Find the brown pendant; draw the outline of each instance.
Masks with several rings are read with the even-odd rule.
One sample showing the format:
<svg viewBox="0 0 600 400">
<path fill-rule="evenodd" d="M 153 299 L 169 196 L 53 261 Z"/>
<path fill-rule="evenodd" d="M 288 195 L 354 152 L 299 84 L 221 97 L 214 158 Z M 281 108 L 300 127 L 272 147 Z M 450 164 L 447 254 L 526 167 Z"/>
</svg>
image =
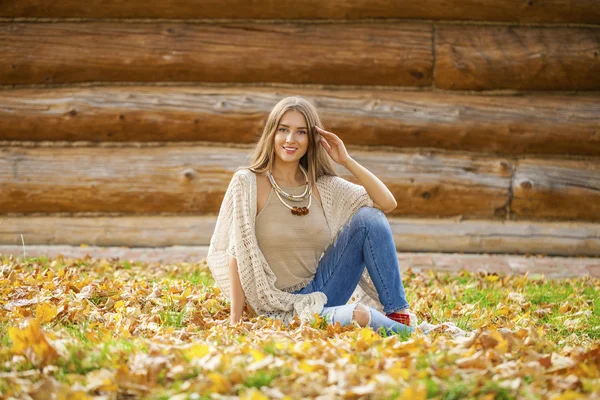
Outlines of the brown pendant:
<svg viewBox="0 0 600 400">
<path fill-rule="evenodd" d="M 301 216 L 306 215 L 309 213 L 309 209 L 306 207 L 293 207 L 292 211 L 291 209 L 292 214 Z"/>
</svg>

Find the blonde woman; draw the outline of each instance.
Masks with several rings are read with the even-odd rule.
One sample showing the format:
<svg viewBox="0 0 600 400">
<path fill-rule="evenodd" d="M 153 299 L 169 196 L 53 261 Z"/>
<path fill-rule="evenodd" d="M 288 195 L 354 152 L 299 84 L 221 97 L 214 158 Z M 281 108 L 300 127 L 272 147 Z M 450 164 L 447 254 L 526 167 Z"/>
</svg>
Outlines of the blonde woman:
<svg viewBox="0 0 600 400">
<path fill-rule="evenodd" d="M 237 169 L 225 194 L 207 256 L 207 262 L 221 291 L 231 302 L 230 323 L 235 324 L 239 322 L 245 309 L 253 313 L 283 320 L 287 324 L 297 315 L 303 321 L 312 321 L 316 314 L 322 315 L 331 323 L 350 324 L 354 321 L 361 326 L 368 326 L 378 331 L 411 333 L 416 323 L 414 314 L 410 313 L 400 273 L 395 246 L 389 223 L 384 215 L 397 207 L 395 197 L 380 180 L 350 156 L 340 137 L 323 129 L 316 108 L 303 97 L 285 97 L 271 111 L 256 146 L 249 166 Z M 342 165 L 357 178 L 359 186 L 336 175 L 332 162 Z"/>
</svg>

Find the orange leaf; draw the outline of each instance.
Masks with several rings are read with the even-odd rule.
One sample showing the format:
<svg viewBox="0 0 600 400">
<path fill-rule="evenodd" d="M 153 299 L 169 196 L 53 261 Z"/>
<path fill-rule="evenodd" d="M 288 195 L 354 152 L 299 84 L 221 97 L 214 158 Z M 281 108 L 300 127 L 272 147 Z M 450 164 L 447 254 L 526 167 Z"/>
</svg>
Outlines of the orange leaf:
<svg viewBox="0 0 600 400">
<path fill-rule="evenodd" d="M 53 363 L 58 358 L 58 354 L 47 338 L 43 331 L 34 319 L 28 319 L 28 324 L 25 328 L 21 329 L 14 327 L 8 327 L 8 333 L 13 345 L 11 349 L 15 354 L 21 354 L 28 358 L 33 364 L 39 367 L 49 365 Z"/>
</svg>

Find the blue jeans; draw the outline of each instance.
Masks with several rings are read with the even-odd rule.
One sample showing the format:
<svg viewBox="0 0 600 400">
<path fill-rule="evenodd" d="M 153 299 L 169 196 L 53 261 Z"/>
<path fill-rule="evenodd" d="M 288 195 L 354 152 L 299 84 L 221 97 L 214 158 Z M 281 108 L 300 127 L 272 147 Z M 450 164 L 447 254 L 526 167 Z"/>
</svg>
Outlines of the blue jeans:
<svg viewBox="0 0 600 400">
<path fill-rule="evenodd" d="M 318 291 L 324 292 L 328 300 L 320 314 L 328 319 L 331 324 L 338 322 L 342 325 L 351 324 L 356 304 L 347 304 L 358 283 L 366 265 L 369 275 L 377 290 L 384 313 L 391 313 L 409 307 L 400 275 L 396 249 L 389 223 L 385 215 L 381 210 L 371 207 L 361 207 L 342 228 L 334 244 L 330 246 L 320 260 L 314 278 L 303 288 L 292 293 L 297 294 L 306 294 Z M 377 331 L 382 327 L 388 333 L 411 333 L 414 329 L 389 318 L 374 308 L 364 305 L 369 310 L 370 316 L 369 326 Z"/>
</svg>

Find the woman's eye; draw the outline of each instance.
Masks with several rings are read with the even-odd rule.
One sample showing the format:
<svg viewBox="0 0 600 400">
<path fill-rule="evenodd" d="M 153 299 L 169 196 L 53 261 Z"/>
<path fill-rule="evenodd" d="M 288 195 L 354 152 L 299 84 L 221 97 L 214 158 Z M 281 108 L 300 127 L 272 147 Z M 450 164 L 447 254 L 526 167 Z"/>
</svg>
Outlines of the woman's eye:
<svg viewBox="0 0 600 400">
<path fill-rule="evenodd" d="M 287 128 L 285 128 L 281 127 L 280 129 L 279 127 L 279 131 L 287 131 Z M 303 134 L 307 134 L 307 132 L 303 130 L 299 131 L 298 132 Z"/>
</svg>

